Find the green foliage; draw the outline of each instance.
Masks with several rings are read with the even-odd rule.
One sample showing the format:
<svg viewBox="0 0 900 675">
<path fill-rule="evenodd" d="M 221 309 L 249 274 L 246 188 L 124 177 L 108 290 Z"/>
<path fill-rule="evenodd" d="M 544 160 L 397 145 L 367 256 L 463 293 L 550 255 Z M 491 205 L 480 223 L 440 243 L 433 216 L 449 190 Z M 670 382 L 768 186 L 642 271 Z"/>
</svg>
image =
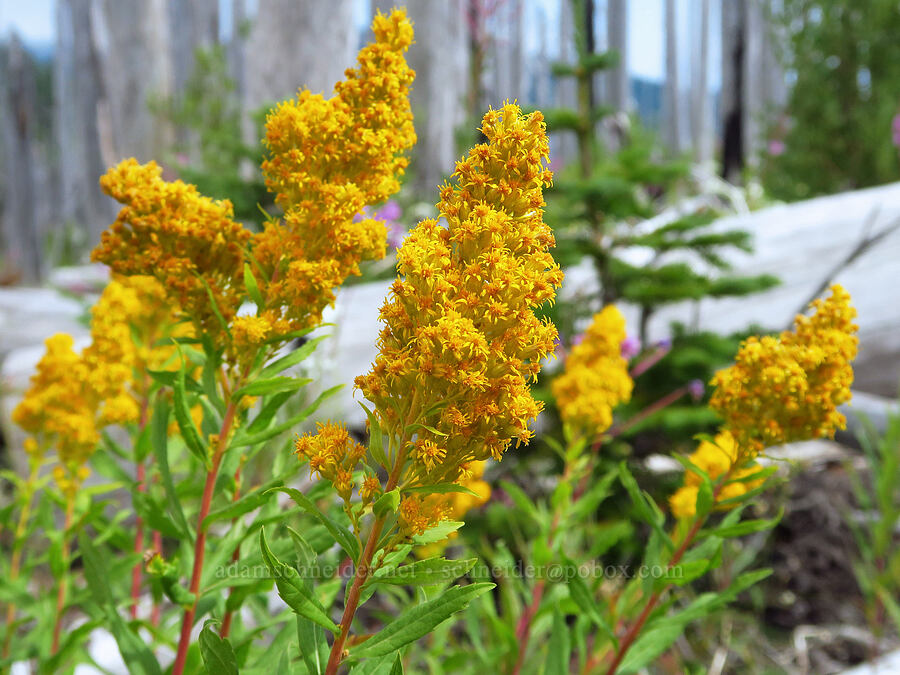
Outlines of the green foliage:
<svg viewBox="0 0 900 675">
<path fill-rule="evenodd" d="M 220 45 L 195 49 L 194 66 L 183 91 L 177 98 L 151 100 L 151 111 L 171 121 L 178 130 L 178 141 L 173 148 L 174 160 L 181 178 L 197 186 L 200 192 L 211 197 L 232 200 L 236 218 L 242 221 L 261 224 L 264 219 L 257 206 L 269 207 L 272 199 L 257 169 L 264 153 L 261 144 L 244 143 L 245 132 L 242 126 L 241 103 L 237 96 L 236 85 L 228 72 L 225 49 Z M 253 116 L 253 138 L 262 138 L 264 108 Z"/>
<path fill-rule="evenodd" d="M 900 634 L 900 604 L 897 599 L 900 595 L 900 548 L 898 544 L 896 527 L 900 519 L 900 409 L 895 408 L 888 413 L 884 431 L 879 433 L 868 419 L 863 419 L 863 427 L 858 436 L 865 457 L 866 475 L 861 475 L 849 462 L 846 467 L 852 481 L 854 495 L 864 517 L 860 519 L 855 513 L 847 513 L 845 519 L 853 534 L 857 549 L 854 572 L 866 603 L 866 614 L 874 633 L 879 636 L 891 627 L 894 635 Z"/>
<path fill-rule="evenodd" d="M 786 36 L 786 66 L 794 80 L 785 111 L 775 111 L 770 126 L 770 150 L 762 156 L 762 179 L 766 190 L 778 199 L 795 200 L 900 180 L 900 150 L 892 142 L 892 120 L 900 111 L 900 43 L 894 37 L 900 29 L 900 7 L 891 0 L 873 0 L 863 3 L 852 0 L 785 0 L 771 18 L 775 32 Z"/>
</svg>

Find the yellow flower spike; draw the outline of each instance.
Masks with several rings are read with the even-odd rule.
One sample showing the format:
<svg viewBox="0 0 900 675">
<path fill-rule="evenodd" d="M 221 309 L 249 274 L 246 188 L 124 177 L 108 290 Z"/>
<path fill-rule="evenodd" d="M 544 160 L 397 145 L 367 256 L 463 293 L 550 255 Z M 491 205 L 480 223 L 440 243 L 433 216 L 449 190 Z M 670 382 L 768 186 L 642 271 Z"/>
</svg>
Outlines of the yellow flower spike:
<svg viewBox="0 0 900 675">
<path fill-rule="evenodd" d="M 555 244 L 551 230 L 542 222 L 543 189 L 552 179 L 545 165 L 549 150 L 542 114 L 523 115 L 517 106 L 508 104 L 485 115 L 482 129 L 489 142 L 473 148 L 468 157 L 457 163 L 453 184 L 443 185 L 438 206 L 446 226 L 435 220 L 424 220 L 408 235 L 397 255 L 399 276 L 379 314 L 384 325 L 378 340 L 379 353 L 369 373 L 356 379 L 357 388 L 374 404 L 383 429 L 402 438 L 405 424 L 419 423 L 417 448 L 429 441 L 444 452 L 430 456 L 431 465 L 419 460 L 415 452 L 404 482 L 425 485 L 457 481 L 465 464 L 493 456 L 499 459 L 513 440 L 526 443 L 532 434 L 529 425 L 542 408 L 531 396 L 529 385 L 540 369 L 542 359 L 554 352 L 555 326 L 536 318 L 532 310 L 552 300 L 564 276 L 547 249 Z M 403 502 L 411 532 L 435 514 L 446 514 L 448 509 L 408 497 Z"/>
<path fill-rule="evenodd" d="M 254 239 L 254 254 L 270 279 L 263 289 L 268 305 L 278 307 L 278 318 L 289 322 L 288 330 L 317 324 L 325 307 L 334 301 L 333 289 L 351 275 L 359 275 L 359 262 L 385 256 L 386 230 L 382 222 L 358 216 L 366 206 L 380 203 L 399 190 L 399 180 L 409 161 L 401 154 L 415 143 L 408 91 L 414 75 L 403 57 L 412 41 L 412 26 L 404 12 L 396 10 L 387 16 L 378 13 L 372 24 L 375 41 L 360 50 L 357 68 L 347 70 L 347 79 L 335 85 L 335 94 L 330 100 L 303 90 L 295 100 L 282 103 L 267 117 L 265 142 L 270 155 L 262 166 L 267 185 L 284 211 L 283 222 L 270 221 Z"/>
<path fill-rule="evenodd" d="M 836 407 L 850 400 L 853 375 L 851 364 L 857 353 L 857 326 L 852 322 L 857 313 L 850 304 L 850 296 L 841 286 L 833 285 L 829 298 L 816 300 L 812 305 L 815 312 L 811 317 L 798 316 L 793 331 L 785 331 L 778 337 L 752 337 L 742 343 L 733 366 L 718 372 L 710 382 L 716 387 L 709 405 L 723 417 L 725 426 L 734 436 L 743 455 L 754 456 L 769 446 L 830 435 L 845 427 L 846 420 Z"/>
<path fill-rule="evenodd" d="M 634 383 L 629 375 L 627 360 L 621 355 L 621 344 L 626 338 L 625 319 L 615 306 L 610 305 L 595 315 L 581 342 L 573 347 L 566 360 L 564 373 L 553 380 L 552 389 L 563 421 L 579 434 L 593 437 L 604 432 L 612 425 L 614 408 L 618 405 L 630 401 Z"/>
<path fill-rule="evenodd" d="M 243 249 L 250 237 L 250 232 L 234 220 L 230 201 L 217 201 L 201 195 L 195 187 L 178 180 L 168 183 L 161 178 L 162 170 L 154 161 L 141 165 L 131 157 L 110 170 L 100 180 L 101 190 L 124 205 L 116 220 L 102 236 L 100 245 L 92 251 L 92 260 L 107 263 L 118 275 L 152 275 L 164 286 L 171 304 L 181 306 L 205 330 L 220 335 L 221 328 L 210 298 L 210 292 L 225 321 L 231 321 L 243 291 Z"/>
<path fill-rule="evenodd" d="M 856 356 L 858 344 L 855 308 L 850 305 L 850 296 L 840 285 L 833 285 L 830 297 L 814 301 L 811 306 L 815 311 L 812 316 L 797 316 L 793 331 L 785 331 L 778 337 L 751 337 L 743 342 L 732 366 L 717 373 L 712 380 L 715 390 L 709 403 L 725 420 L 713 444 L 704 440 L 690 457 L 692 463 L 706 472 L 713 481 L 725 477 L 726 482 L 718 491 L 716 502 L 740 496 L 758 486 L 759 481 L 741 481 L 759 468 L 752 460 L 768 446 L 828 436 L 845 426 L 846 420 L 836 407 L 850 399 L 853 374 L 851 363 Z M 692 518 L 696 512 L 696 499 L 702 477 L 688 470 L 684 485 L 670 497 L 670 507 L 676 518 Z"/>
</svg>

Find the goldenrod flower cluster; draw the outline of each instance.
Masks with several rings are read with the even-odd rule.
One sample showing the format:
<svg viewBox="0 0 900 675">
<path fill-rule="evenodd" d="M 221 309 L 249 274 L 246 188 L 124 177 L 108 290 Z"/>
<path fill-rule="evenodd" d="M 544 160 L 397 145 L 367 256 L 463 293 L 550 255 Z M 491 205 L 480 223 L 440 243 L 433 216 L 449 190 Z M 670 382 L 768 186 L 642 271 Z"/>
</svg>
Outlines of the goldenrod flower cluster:
<svg viewBox="0 0 900 675">
<path fill-rule="evenodd" d="M 154 276 L 164 286 L 172 304 L 180 307 L 192 316 L 204 330 L 214 333 L 221 332 L 213 301 L 226 322 L 233 318 L 243 294 L 243 271 L 244 249 L 250 238 L 250 232 L 234 219 L 231 202 L 214 200 L 200 194 L 195 187 L 178 180 L 168 183 L 161 178 L 162 170 L 154 161 L 141 165 L 131 157 L 110 170 L 100 180 L 101 190 L 124 205 L 114 223 L 103 233 L 100 245 L 92 252 L 92 259 L 107 264 L 117 274 Z"/>
<path fill-rule="evenodd" d="M 612 425 L 614 407 L 629 400 L 633 389 L 633 382 L 628 372 L 628 362 L 622 355 L 621 345 L 626 338 L 625 321 L 620 311 L 611 304 L 595 315 L 581 342 L 573 347 L 565 362 L 565 372 L 553 380 L 552 389 L 563 421 L 581 435 L 595 436 L 605 431 Z"/>
<path fill-rule="evenodd" d="M 345 502 L 349 502 L 354 486 L 354 473 L 366 453 L 366 449 L 352 438 L 344 425 L 330 423 L 318 424 L 316 433 L 298 437 L 295 442 L 295 453 L 308 461 L 311 475 L 316 474 L 330 481 Z M 380 481 L 376 486 L 368 475 L 356 487 L 365 504 L 369 502 L 381 490 Z"/>
<path fill-rule="evenodd" d="M 513 439 L 526 443 L 532 435 L 529 425 L 542 408 L 530 395 L 529 382 L 537 376 L 543 358 L 553 353 L 556 330 L 553 324 L 536 318 L 532 309 L 552 300 L 564 276 L 547 250 L 555 243 L 550 229 L 542 222 L 542 187 L 551 183 L 551 173 L 543 166 L 549 150 L 542 114 L 523 115 L 517 106 L 509 104 L 484 116 L 482 130 L 489 142 L 477 146 L 456 166 L 455 185 L 444 185 L 438 207 L 447 225 L 425 219 L 410 233 L 397 255 L 399 275 L 379 315 L 385 325 L 378 340 L 379 353 L 370 373 L 355 380 L 365 397 L 374 402 L 384 430 L 404 439 L 408 426 L 416 424 L 417 441 L 403 451 L 412 460 L 408 478 L 412 483 L 425 485 L 457 481 L 465 464 L 490 457 L 500 458 Z"/>
<path fill-rule="evenodd" d="M 734 438 L 729 431 L 721 431 L 713 441 L 703 440 L 698 447 L 689 457 L 691 463 L 706 473 L 714 483 L 725 475 L 725 482 L 717 494 L 716 502 L 728 500 L 742 495 L 758 486 L 758 481 L 742 480 L 759 470 L 757 465 L 735 468 L 738 463 L 743 461 Z M 697 472 L 688 470 L 685 476 L 685 484 L 670 497 L 670 508 L 675 518 L 689 518 L 696 514 L 696 505 L 699 488 L 703 481 Z"/>
<path fill-rule="evenodd" d="M 46 349 L 23 399 L 13 412 L 13 421 L 34 437 L 25 446 L 30 453 L 41 452 L 54 446 L 64 472 L 58 477 L 61 485 L 74 490 L 86 474 L 85 464 L 99 442 L 101 428 L 110 425 L 137 422 L 140 410 L 136 395 L 135 373 L 161 364 L 159 348 L 154 349 L 150 339 L 171 321 L 172 313 L 165 301 L 165 291 L 156 280 L 148 277 L 118 277 L 111 280 L 91 312 L 91 343 L 79 354 L 74 351 L 72 336 L 59 333 L 46 340 Z M 146 338 L 142 344 L 135 344 L 135 337 Z"/>
<path fill-rule="evenodd" d="M 797 316 L 793 331 L 785 331 L 778 337 L 751 337 L 741 344 L 734 365 L 717 373 L 711 382 L 716 388 L 709 404 L 723 416 L 724 424 L 714 443 L 702 442 L 690 460 L 715 480 L 724 480 L 717 493 L 717 502 L 736 497 L 757 486 L 753 481 L 740 481 L 754 471 L 753 459 L 768 446 L 826 436 L 845 426 L 846 420 L 836 407 L 850 399 L 853 374 L 851 363 L 857 352 L 857 327 L 853 322 L 857 312 L 850 304 L 850 296 L 840 285 L 834 285 L 828 298 L 815 300 L 811 305 L 815 312 L 812 316 Z M 671 497 L 670 506 L 675 517 L 684 518 L 695 515 L 700 475 L 688 471 L 684 486 Z"/>
<path fill-rule="evenodd" d="M 335 95 L 328 99 L 304 90 L 295 100 L 282 103 L 268 115 L 265 142 L 270 154 L 262 166 L 268 188 L 276 195 L 276 201 L 284 210 L 283 222 L 271 220 L 254 239 L 254 255 L 266 274 L 267 318 L 272 322 L 288 320 L 292 329 L 317 323 L 325 306 L 334 301 L 333 290 L 349 276 L 359 274 L 359 261 L 385 256 L 386 229 L 383 222 L 370 218 L 356 218 L 366 206 L 381 202 L 400 189 L 398 179 L 409 162 L 401 153 L 416 142 L 408 96 L 414 74 L 403 58 L 413 39 L 413 29 L 404 12 L 396 10 L 386 17 L 379 12 L 371 25 L 376 40 L 359 51 L 357 68 L 346 70 L 346 80 L 335 84 Z"/>
<path fill-rule="evenodd" d="M 70 335 L 61 333 L 52 336 L 45 341 L 46 351 L 40 360 L 23 399 L 12 412 L 12 421 L 36 438 L 36 443 L 29 443 L 27 447 L 32 452 L 42 452 L 54 445 L 63 465 L 76 467 L 83 464 L 99 442 L 99 433 L 96 422 L 97 399 L 94 391 L 88 384 L 89 369 L 81 356 L 73 350 L 73 340 Z"/>
<path fill-rule="evenodd" d="M 147 368 L 160 370 L 173 348 L 153 346 L 156 340 L 172 330 L 175 319 L 173 311 L 167 301 L 165 290 L 155 278 L 146 276 L 120 277 L 112 279 L 91 311 L 91 343 L 83 352 L 83 358 L 88 368 L 88 383 L 101 402 L 99 421 L 101 425 L 131 423 L 139 418 L 139 405 L 136 395 L 145 395 L 150 382 L 136 380 L 136 373 L 146 373 Z"/>
<path fill-rule="evenodd" d="M 836 407 L 850 400 L 853 375 L 851 364 L 857 353 L 858 339 L 855 334 L 857 327 L 853 322 L 857 312 L 850 304 L 850 296 L 841 286 L 833 285 L 829 298 L 816 300 L 812 305 L 816 312 L 811 317 L 797 316 L 793 332 L 785 331 L 778 337 L 751 337 L 741 345 L 734 365 L 717 373 L 711 382 L 716 387 L 709 404 L 724 418 L 724 425 L 734 436 L 743 453 L 753 455 L 772 445 L 831 435 L 835 430 L 844 428 L 846 420 Z"/>
</svg>

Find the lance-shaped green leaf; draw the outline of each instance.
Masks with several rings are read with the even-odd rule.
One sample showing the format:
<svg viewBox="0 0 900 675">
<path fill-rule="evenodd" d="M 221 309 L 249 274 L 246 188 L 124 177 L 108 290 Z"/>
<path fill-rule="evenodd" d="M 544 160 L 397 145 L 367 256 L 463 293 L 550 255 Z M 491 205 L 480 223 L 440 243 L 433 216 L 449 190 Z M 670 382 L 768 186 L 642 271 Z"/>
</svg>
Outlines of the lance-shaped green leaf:
<svg viewBox="0 0 900 675">
<path fill-rule="evenodd" d="M 79 532 L 78 539 L 84 565 L 84 573 L 92 599 L 100 608 L 106 618 L 108 626 L 115 639 L 124 662 L 129 664 L 129 671 L 137 675 L 161 675 L 161 671 L 154 655 L 139 636 L 133 632 L 117 612 L 109 586 L 109 574 L 103 563 L 103 559 L 91 540 L 84 532 Z"/>
<path fill-rule="evenodd" d="M 221 637 L 210 628 L 210 624 L 216 624 L 215 620 L 206 620 L 199 636 L 199 646 L 201 655 L 207 675 L 238 675 L 238 667 L 236 655 L 229 641 Z"/>
<path fill-rule="evenodd" d="M 407 487 L 402 490 L 403 493 L 436 494 L 459 493 L 466 494 L 477 497 L 482 497 L 478 493 L 465 486 L 454 483 L 440 483 L 440 484 L 421 486 Z"/>
<path fill-rule="evenodd" d="M 296 378 L 283 376 L 259 379 L 244 386 L 233 393 L 234 401 L 244 396 L 250 396 L 267 395 L 285 392 L 294 392 L 313 381 L 311 378 Z"/>
<path fill-rule="evenodd" d="M 373 512 L 376 517 L 386 516 L 397 511 L 400 503 L 400 492 L 398 488 L 394 488 L 388 492 L 384 493 L 377 499 L 373 505 Z"/>
<path fill-rule="evenodd" d="M 263 431 L 253 434 L 244 433 L 240 431 L 231 443 L 231 447 L 240 447 L 259 444 L 266 441 L 292 428 L 297 426 L 318 409 L 318 408 L 324 400 L 341 389 L 345 385 L 336 385 L 320 394 L 310 405 L 298 414 L 284 422 L 273 426 Z"/>
<path fill-rule="evenodd" d="M 454 532 L 465 524 L 461 521 L 444 521 L 438 523 L 421 534 L 413 536 L 413 543 L 417 546 L 428 544 L 444 540 L 453 532 Z"/>
<path fill-rule="evenodd" d="M 264 561 L 275 579 L 279 595 L 294 612 L 320 625 L 336 634 L 339 628 L 329 617 L 315 596 L 310 586 L 299 574 L 294 568 L 284 564 L 273 555 L 268 546 L 265 537 L 264 529 L 260 528 L 260 545 Z"/>
<path fill-rule="evenodd" d="M 450 582 L 468 573 L 477 562 L 475 558 L 464 560 L 448 560 L 442 557 L 436 557 L 418 561 L 398 567 L 381 568 L 371 577 L 371 582 L 392 585 L 432 585 Z"/>
<path fill-rule="evenodd" d="M 255 304 L 260 312 L 264 309 L 265 303 L 261 293 L 256 279 L 249 264 L 245 262 L 243 273 L 245 287 L 248 295 Z"/>
<path fill-rule="evenodd" d="M 211 461 L 207 449 L 191 416 L 190 407 L 187 401 L 185 386 L 185 363 L 183 359 L 174 384 L 174 406 L 175 416 L 182 436 L 188 449 L 206 466 L 207 470 L 211 470 Z"/>
<path fill-rule="evenodd" d="M 159 471 L 168 504 L 168 510 L 173 520 L 181 531 L 182 536 L 192 538 L 191 530 L 184 515 L 173 481 L 168 462 L 168 402 L 159 394 L 155 399 L 151 424 L 150 436 L 157 467 Z"/>
<path fill-rule="evenodd" d="M 267 378 L 275 376 L 301 362 L 313 353 L 320 342 L 330 336 L 325 335 L 307 341 L 299 347 L 284 356 L 279 358 L 263 368 L 260 374 L 260 378 Z"/>
<path fill-rule="evenodd" d="M 271 489 L 284 485 L 282 480 L 275 480 L 245 495 L 236 501 L 218 510 L 211 513 L 204 519 L 201 529 L 205 531 L 212 523 L 223 520 L 232 520 L 253 511 L 269 501 L 271 497 Z"/>
<path fill-rule="evenodd" d="M 297 489 L 288 487 L 275 487 L 269 491 L 279 491 L 285 493 L 300 507 L 318 519 L 328 530 L 337 542 L 351 558 L 355 562 L 359 562 L 360 550 L 359 541 L 347 528 L 332 520 L 317 507 L 314 502 Z"/>
<path fill-rule="evenodd" d="M 383 656 L 394 653 L 399 649 L 429 633 L 431 630 L 457 612 L 465 608 L 471 600 L 492 589 L 495 585 L 491 583 L 479 583 L 463 586 L 454 586 L 438 597 L 406 610 L 398 617 L 369 639 L 351 651 L 351 657 L 358 658 Z"/>
</svg>

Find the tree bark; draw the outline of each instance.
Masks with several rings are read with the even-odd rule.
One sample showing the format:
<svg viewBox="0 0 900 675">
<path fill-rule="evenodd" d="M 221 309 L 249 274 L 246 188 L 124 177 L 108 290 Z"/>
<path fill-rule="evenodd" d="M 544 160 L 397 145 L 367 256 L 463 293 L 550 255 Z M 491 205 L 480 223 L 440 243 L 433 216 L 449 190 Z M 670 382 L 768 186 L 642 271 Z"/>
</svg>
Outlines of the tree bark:
<svg viewBox="0 0 900 675">
<path fill-rule="evenodd" d="M 666 78 L 664 92 L 664 117 L 663 124 L 665 141 L 672 152 L 678 153 L 681 149 L 679 98 L 678 50 L 677 45 L 676 0 L 665 0 L 665 36 Z"/>
<path fill-rule="evenodd" d="M 0 64 L 0 128 L 6 175 L 2 231 L 5 255 L 0 254 L 0 260 L 7 258 L 13 270 L 3 273 L 17 276 L 26 283 L 38 282 L 42 271 L 42 257 L 36 210 L 34 153 L 35 135 L 34 125 L 37 117 L 36 86 L 34 65 L 17 35 L 14 31 L 8 41 L 4 62 Z"/>
</svg>

